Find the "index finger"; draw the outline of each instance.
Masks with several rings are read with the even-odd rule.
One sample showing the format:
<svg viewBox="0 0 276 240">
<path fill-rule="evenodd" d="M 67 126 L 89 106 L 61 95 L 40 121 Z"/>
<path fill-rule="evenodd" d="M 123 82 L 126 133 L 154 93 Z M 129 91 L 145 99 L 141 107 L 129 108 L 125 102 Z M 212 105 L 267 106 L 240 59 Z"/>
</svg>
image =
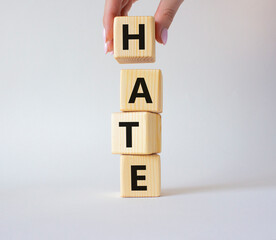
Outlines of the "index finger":
<svg viewBox="0 0 276 240">
<path fill-rule="evenodd" d="M 114 18 L 120 14 L 122 4 L 122 0 L 106 0 L 105 5 L 104 11 L 103 22 L 105 34 L 105 42 L 111 41 L 113 38 L 113 26 Z"/>
</svg>

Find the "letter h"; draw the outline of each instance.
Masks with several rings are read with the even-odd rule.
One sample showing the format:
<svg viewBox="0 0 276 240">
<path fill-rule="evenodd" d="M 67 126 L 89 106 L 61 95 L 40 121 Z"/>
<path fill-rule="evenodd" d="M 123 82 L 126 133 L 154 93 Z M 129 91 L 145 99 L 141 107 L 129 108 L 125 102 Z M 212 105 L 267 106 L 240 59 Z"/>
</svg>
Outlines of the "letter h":
<svg viewBox="0 0 276 240">
<path fill-rule="evenodd" d="M 128 50 L 129 48 L 129 40 L 131 40 L 135 39 L 139 40 L 139 50 L 144 50 L 145 48 L 145 24 L 139 24 L 139 34 L 129 34 L 129 28 L 128 24 L 123 24 L 123 50 Z"/>
</svg>

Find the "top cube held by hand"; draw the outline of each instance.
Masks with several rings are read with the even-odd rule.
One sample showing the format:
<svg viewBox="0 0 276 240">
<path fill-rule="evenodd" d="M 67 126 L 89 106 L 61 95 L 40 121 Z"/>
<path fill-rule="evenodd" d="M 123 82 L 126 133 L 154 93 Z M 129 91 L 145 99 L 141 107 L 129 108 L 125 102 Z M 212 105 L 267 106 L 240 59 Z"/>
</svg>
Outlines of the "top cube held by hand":
<svg viewBox="0 0 276 240">
<path fill-rule="evenodd" d="M 117 61 L 122 64 L 129 63 L 150 63 L 155 62 L 155 22 L 154 17 L 148 16 L 133 16 L 129 17 L 127 16 L 125 17 L 116 17 L 114 21 L 114 37 L 113 35 L 114 43 L 114 56 Z"/>
</svg>

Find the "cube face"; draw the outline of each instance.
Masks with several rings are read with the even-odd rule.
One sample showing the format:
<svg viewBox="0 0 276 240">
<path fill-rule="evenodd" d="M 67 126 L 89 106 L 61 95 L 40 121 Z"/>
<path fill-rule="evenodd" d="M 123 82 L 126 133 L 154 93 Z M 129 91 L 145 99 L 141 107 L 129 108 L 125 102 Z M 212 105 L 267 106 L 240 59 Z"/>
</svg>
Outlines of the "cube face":
<svg viewBox="0 0 276 240">
<path fill-rule="evenodd" d="M 150 16 L 145 16 L 141 17 L 133 16 L 129 17 L 128 16 L 124 17 L 116 17 L 114 20 L 114 33 L 113 38 L 114 42 L 114 56 L 116 60 L 120 63 L 148 63 L 155 62 L 155 22 L 154 17 Z"/>
<path fill-rule="evenodd" d="M 147 111 L 159 113 L 163 112 L 163 90 L 162 75 L 161 70 L 144 70 L 133 69 L 129 70 L 121 70 L 120 95 L 120 111 Z"/>
<path fill-rule="evenodd" d="M 121 179 L 121 197 L 156 197 L 160 196 L 161 188 L 161 175 L 160 156 L 155 154 L 151 155 L 121 155 L 121 171 L 120 175 Z"/>
<path fill-rule="evenodd" d="M 146 112 L 130 112 L 126 113 L 112 113 L 112 154 L 150 154 L 157 153 L 161 152 L 161 117 L 159 114 Z"/>
</svg>

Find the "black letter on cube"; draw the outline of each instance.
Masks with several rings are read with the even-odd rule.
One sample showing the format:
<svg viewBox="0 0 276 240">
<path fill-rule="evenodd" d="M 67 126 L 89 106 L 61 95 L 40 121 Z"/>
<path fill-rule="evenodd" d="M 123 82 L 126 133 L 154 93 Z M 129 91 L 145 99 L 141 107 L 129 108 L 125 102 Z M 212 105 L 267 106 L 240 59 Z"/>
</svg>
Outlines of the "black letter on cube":
<svg viewBox="0 0 276 240">
<path fill-rule="evenodd" d="M 131 166 L 131 190 L 134 191 L 145 191 L 147 190 L 147 186 L 138 186 L 137 183 L 138 180 L 146 180 L 146 176 L 144 175 L 137 175 L 137 171 L 140 170 L 146 170 L 146 165 L 135 165 Z"/>
<path fill-rule="evenodd" d="M 138 39 L 139 41 L 139 50 L 144 50 L 145 48 L 145 25 L 143 24 L 139 24 L 139 34 L 129 34 L 129 26 L 127 24 L 123 24 L 123 50 L 128 50 L 129 48 L 129 40 L 134 39 Z"/>
<path fill-rule="evenodd" d="M 119 127 L 126 127 L 126 142 L 127 148 L 131 148 L 132 146 L 132 127 L 139 127 L 139 122 L 119 122 Z"/>
<path fill-rule="evenodd" d="M 136 98 L 139 97 L 143 97 L 145 98 L 147 103 L 152 103 L 152 100 L 149 93 L 146 83 L 144 78 L 137 78 L 136 82 L 133 89 L 131 96 L 129 100 L 129 103 L 135 103 Z M 139 87 L 141 85 L 143 92 L 144 93 L 138 93 Z"/>
</svg>

